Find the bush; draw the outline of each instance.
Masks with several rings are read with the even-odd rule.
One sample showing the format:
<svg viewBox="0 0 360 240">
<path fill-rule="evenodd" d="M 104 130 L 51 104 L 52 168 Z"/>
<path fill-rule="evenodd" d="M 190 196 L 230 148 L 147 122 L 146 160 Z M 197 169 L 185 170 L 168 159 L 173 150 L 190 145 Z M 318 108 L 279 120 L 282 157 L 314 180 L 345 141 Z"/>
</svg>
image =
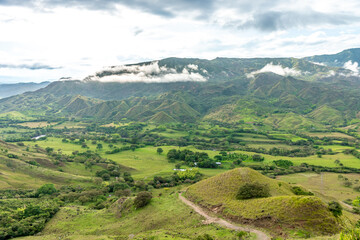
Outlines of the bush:
<svg viewBox="0 0 360 240">
<path fill-rule="evenodd" d="M 197 237 L 196 240 L 213 240 L 215 239 L 208 234 L 204 234 L 202 235 Z"/>
<path fill-rule="evenodd" d="M 338 217 L 342 215 L 342 209 L 341 205 L 338 202 L 332 201 L 328 203 L 328 207 L 329 211 L 331 211 L 335 217 Z"/>
<path fill-rule="evenodd" d="M 290 168 L 288 167 L 293 166 L 293 162 L 288 160 L 275 160 L 273 161 L 276 166 L 284 168 Z"/>
<path fill-rule="evenodd" d="M 237 239 L 242 240 L 248 238 L 250 235 L 250 233 L 245 231 L 240 231 L 236 233 L 236 235 Z"/>
<path fill-rule="evenodd" d="M 145 192 L 142 192 L 138 193 L 134 201 L 134 204 L 136 208 L 141 208 L 145 206 L 150 203 L 150 202 L 152 198 L 152 194 L 149 192 L 143 191 Z"/>
<path fill-rule="evenodd" d="M 260 162 L 264 161 L 264 157 L 258 154 L 254 154 L 252 157 L 253 161 Z"/>
<path fill-rule="evenodd" d="M 298 186 L 295 186 L 291 188 L 291 191 L 296 195 L 305 195 L 312 196 L 315 194 L 311 193 L 313 192 L 307 191 Z"/>
<path fill-rule="evenodd" d="M 50 195 L 58 191 L 56 189 L 54 185 L 55 184 L 44 184 L 44 185 L 40 187 L 37 191 L 37 192 L 36 196 L 37 195 L 39 196 L 40 194 L 45 195 Z"/>
<path fill-rule="evenodd" d="M 256 183 L 246 183 L 242 186 L 240 187 L 238 192 L 236 198 L 240 200 L 247 199 L 258 198 L 269 197 L 270 195 L 270 190 L 268 185 L 255 182 Z"/>
</svg>

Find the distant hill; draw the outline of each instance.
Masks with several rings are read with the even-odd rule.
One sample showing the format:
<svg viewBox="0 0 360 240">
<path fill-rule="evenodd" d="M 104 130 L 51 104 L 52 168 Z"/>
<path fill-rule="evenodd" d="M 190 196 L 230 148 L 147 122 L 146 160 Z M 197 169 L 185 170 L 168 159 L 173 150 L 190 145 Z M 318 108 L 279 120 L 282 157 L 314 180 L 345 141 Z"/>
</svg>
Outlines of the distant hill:
<svg viewBox="0 0 360 240">
<path fill-rule="evenodd" d="M 286 234 L 287 229 L 301 229 L 309 232 L 315 235 L 325 235 L 337 233 L 340 229 L 337 221 L 326 205 L 319 198 L 312 196 L 298 196 L 293 194 L 290 187 L 287 183 L 271 179 L 250 168 L 237 168 L 199 182 L 190 186 L 186 192 L 186 197 L 208 209 L 240 223 L 252 224 L 258 227 L 267 228 L 271 229 L 273 234 Z M 241 186 L 243 186 L 247 183 L 249 184 L 256 183 L 264 184 L 270 189 L 270 197 L 248 199 L 244 200 L 238 200 L 236 196 Z"/>
<path fill-rule="evenodd" d="M 44 82 L 40 83 L 25 83 L 5 84 L 0 84 L 0 98 L 4 98 L 9 97 L 15 95 L 21 94 L 25 92 L 31 91 L 35 91 L 41 88 L 45 87 L 51 83 L 49 82 Z"/>
<path fill-rule="evenodd" d="M 351 61 L 352 63 L 357 62 L 359 65 L 360 61 L 360 48 L 354 48 L 352 49 L 348 49 L 336 54 L 317 55 L 309 57 L 303 58 L 306 60 L 314 62 L 322 63 L 328 66 L 339 67 L 343 67 L 345 63 Z"/>
</svg>

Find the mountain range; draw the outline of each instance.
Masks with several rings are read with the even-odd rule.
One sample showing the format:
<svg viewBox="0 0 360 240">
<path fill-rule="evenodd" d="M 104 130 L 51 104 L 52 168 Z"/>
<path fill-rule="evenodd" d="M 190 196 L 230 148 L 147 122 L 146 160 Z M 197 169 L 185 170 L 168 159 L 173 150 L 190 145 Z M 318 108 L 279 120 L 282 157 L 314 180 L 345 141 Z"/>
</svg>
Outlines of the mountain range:
<svg viewBox="0 0 360 240">
<path fill-rule="evenodd" d="M 320 55 L 301 59 L 293 58 L 218 58 L 211 60 L 191 58 L 169 58 L 161 60 L 128 65 L 107 67 L 82 80 L 72 80 L 43 83 L 44 88 L 0 100 L 0 113 L 15 111 L 34 117 L 39 116 L 62 116 L 78 118 L 89 118 L 97 120 L 116 121 L 126 119 L 136 121 L 148 121 L 157 123 L 180 122 L 194 122 L 200 120 L 229 122 L 227 123 L 250 122 L 277 128 L 308 128 L 347 125 L 358 118 L 360 114 L 359 90 L 360 82 L 357 65 L 360 60 L 360 49 L 350 49 L 334 55 Z"/>
</svg>

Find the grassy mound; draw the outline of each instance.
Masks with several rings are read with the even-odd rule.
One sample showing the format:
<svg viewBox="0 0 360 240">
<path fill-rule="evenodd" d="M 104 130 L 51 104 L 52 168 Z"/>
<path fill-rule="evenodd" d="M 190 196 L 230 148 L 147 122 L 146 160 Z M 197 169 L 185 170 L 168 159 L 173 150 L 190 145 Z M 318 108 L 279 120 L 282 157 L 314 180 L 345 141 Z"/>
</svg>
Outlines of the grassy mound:
<svg viewBox="0 0 360 240">
<path fill-rule="evenodd" d="M 306 231 L 313 235 L 332 234 L 339 231 L 339 227 L 336 219 L 328 209 L 326 204 L 316 197 L 310 196 L 297 196 L 293 194 L 288 184 L 280 181 L 271 179 L 266 177 L 254 170 L 247 168 L 239 168 L 218 175 L 199 182 L 189 187 L 186 193 L 186 197 L 205 207 L 237 222 L 253 225 L 269 229 L 274 235 L 285 234 L 298 231 Z M 237 200 L 236 196 L 240 187 L 247 183 L 257 183 L 266 184 L 269 188 L 271 197 L 257 198 L 245 200 Z"/>
</svg>

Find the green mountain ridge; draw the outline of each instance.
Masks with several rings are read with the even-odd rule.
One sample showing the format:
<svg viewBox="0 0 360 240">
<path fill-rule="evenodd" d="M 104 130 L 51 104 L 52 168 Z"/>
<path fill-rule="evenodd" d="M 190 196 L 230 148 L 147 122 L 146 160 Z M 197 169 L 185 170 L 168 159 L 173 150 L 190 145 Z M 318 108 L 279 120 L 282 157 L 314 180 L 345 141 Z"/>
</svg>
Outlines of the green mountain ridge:
<svg viewBox="0 0 360 240">
<path fill-rule="evenodd" d="M 321 74 L 330 71 L 348 71 L 340 68 L 323 66 L 311 63 L 303 59 L 287 58 L 255 58 L 251 59 L 217 58 L 213 60 L 169 58 L 158 61 L 160 67 L 175 69 L 179 71 L 182 69 L 197 66 L 198 71 L 209 78 L 207 82 L 137 83 L 128 83 L 87 81 L 62 81 L 54 82 L 42 89 L 0 100 L 0 113 L 15 111 L 34 117 L 38 115 L 70 116 L 80 118 L 94 118 L 98 120 L 118 121 L 125 118 L 136 121 L 194 122 L 203 119 L 214 121 L 236 122 L 241 120 L 248 121 L 262 121 L 274 114 L 292 113 L 299 118 L 318 125 L 331 124 L 336 126 L 341 125 L 355 118 L 360 111 L 359 94 L 356 90 L 360 85 L 360 79 L 355 81 L 353 76 L 347 83 L 342 77 L 337 80 L 325 81 Z M 270 72 L 260 73 L 250 76 L 248 74 L 258 70 L 269 64 L 280 65 L 284 68 L 295 69 L 305 74 L 294 76 L 283 76 Z M 153 64 L 153 61 L 134 65 Z M 115 74 L 111 71 L 105 74 Z M 263 121 L 269 123 L 274 121 Z M 270 125 L 275 128 L 279 126 Z"/>
</svg>

